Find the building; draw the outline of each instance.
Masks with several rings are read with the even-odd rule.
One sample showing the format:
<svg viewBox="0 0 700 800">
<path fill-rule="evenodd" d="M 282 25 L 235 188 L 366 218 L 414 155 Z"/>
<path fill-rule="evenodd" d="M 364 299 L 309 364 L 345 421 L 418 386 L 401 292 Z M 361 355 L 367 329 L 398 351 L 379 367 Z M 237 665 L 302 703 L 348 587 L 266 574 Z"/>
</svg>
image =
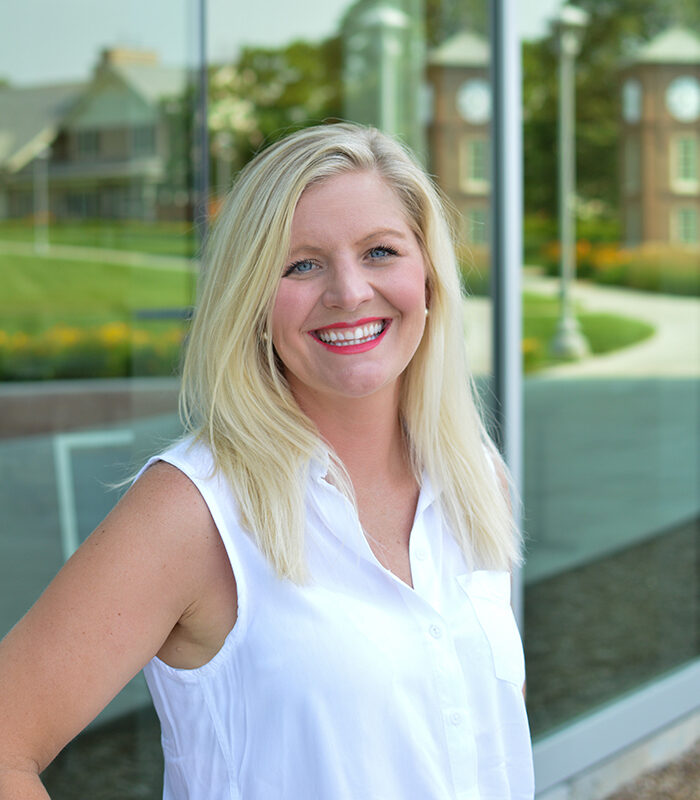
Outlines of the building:
<svg viewBox="0 0 700 800">
<path fill-rule="evenodd" d="M 680 28 L 671 28 L 637 50 L 621 70 L 621 110 L 622 124 L 621 147 L 621 208 L 625 242 L 630 246 L 650 242 L 663 242 L 681 245 L 697 245 L 700 241 L 700 40 L 694 32 Z"/>
<path fill-rule="evenodd" d="M 428 53 L 426 76 L 432 101 L 432 112 L 428 125 L 428 135 L 431 172 L 437 176 L 441 187 L 459 212 L 462 238 L 471 245 L 486 245 L 489 241 L 491 91 L 489 76 L 490 47 L 487 41 L 477 34 L 469 31 L 460 31 Z"/>
<path fill-rule="evenodd" d="M 186 71 L 159 65 L 156 53 L 105 48 L 89 82 L 66 85 L 3 88 L 0 95 L 0 219 L 49 215 L 54 218 L 128 218 L 151 219 L 184 215 L 189 199 L 180 163 L 169 132 L 169 115 L 181 113 L 186 84 Z"/>
</svg>

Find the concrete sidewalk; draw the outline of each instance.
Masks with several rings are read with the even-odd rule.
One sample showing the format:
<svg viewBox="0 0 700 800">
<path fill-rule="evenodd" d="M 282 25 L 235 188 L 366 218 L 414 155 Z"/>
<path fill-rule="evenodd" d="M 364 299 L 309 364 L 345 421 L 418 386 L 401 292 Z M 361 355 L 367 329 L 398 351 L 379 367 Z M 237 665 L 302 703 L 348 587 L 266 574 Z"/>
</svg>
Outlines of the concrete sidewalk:
<svg viewBox="0 0 700 800">
<path fill-rule="evenodd" d="M 657 329 L 650 338 L 630 347 L 607 354 L 589 357 L 575 363 L 557 366 L 547 370 L 548 376 L 574 377 L 629 376 L 645 377 L 656 376 L 700 376 L 700 298 L 666 295 L 616 287 L 607 287 L 585 282 L 576 282 L 572 294 L 573 300 L 586 311 L 610 313 L 641 320 L 649 323 Z M 559 293 L 559 279 L 526 274 L 523 286 L 524 291 L 551 296 Z"/>
<path fill-rule="evenodd" d="M 587 357 L 580 361 L 549 368 L 543 373 L 550 377 L 574 378 L 579 377 L 664 377 L 700 377 L 700 298 L 663 295 L 616 287 L 607 287 L 580 281 L 575 283 L 572 293 L 573 301 L 585 311 L 615 314 L 644 321 L 654 326 L 656 332 L 647 340 L 608 354 Z M 472 297 L 464 301 L 464 321 L 468 351 L 473 372 L 477 375 L 491 374 L 491 329 L 492 321 L 491 302 L 488 298 Z M 522 291 L 555 297 L 559 291 L 559 279 L 525 273 Z"/>
</svg>

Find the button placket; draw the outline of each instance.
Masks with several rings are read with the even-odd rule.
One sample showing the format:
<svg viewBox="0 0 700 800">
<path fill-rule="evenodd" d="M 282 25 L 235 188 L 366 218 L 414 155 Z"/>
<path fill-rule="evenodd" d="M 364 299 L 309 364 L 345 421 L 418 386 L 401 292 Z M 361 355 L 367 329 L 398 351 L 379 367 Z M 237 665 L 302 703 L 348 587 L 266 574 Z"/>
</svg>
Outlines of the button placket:
<svg viewBox="0 0 700 800">
<path fill-rule="evenodd" d="M 431 652 L 431 658 L 435 666 L 435 677 L 446 743 L 456 794 L 460 796 L 467 796 L 476 789 L 476 743 L 473 728 L 467 712 L 468 702 L 454 642 L 442 620 L 433 618 L 426 626 L 427 638 Z"/>
</svg>

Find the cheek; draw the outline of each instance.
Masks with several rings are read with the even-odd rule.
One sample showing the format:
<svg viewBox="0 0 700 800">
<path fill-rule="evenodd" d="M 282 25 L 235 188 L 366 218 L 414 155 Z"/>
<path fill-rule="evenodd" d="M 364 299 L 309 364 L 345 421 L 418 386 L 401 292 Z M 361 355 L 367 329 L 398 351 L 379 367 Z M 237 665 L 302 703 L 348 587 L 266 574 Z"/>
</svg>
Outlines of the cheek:
<svg viewBox="0 0 700 800">
<path fill-rule="evenodd" d="M 283 337 L 288 334 L 290 330 L 298 329 L 303 307 L 302 297 L 293 284 L 287 284 L 283 282 L 280 286 L 272 309 L 271 323 L 273 339 L 277 337 Z"/>
<path fill-rule="evenodd" d="M 427 291 L 425 273 L 421 266 L 417 266 L 412 270 L 412 274 L 404 279 L 397 281 L 393 288 L 393 294 L 394 304 L 406 314 L 410 314 L 414 313 L 424 315 L 424 310 L 427 304 Z"/>
</svg>

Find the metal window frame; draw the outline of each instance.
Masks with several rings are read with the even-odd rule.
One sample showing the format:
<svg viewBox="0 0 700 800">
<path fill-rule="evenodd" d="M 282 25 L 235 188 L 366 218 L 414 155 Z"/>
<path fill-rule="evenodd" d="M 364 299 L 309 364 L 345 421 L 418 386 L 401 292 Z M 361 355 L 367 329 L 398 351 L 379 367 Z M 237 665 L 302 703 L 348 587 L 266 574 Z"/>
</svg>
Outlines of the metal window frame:
<svg viewBox="0 0 700 800">
<path fill-rule="evenodd" d="M 520 504 L 523 482 L 523 386 L 521 348 L 522 331 L 521 280 L 523 253 L 523 176 L 521 58 L 517 27 L 518 13 L 516 0 L 490 0 L 490 17 L 492 105 L 491 190 L 491 259 L 493 314 L 493 392 L 495 403 L 493 412 L 497 439 L 512 478 L 513 492 L 513 507 L 518 527 L 522 528 L 522 514 Z M 513 607 L 518 623 L 522 631 L 523 590 L 521 569 L 515 569 L 513 577 Z"/>
<path fill-rule="evenodd" d="M 700 658 L 672 673 L 628 694 L 604 707 L 536 741 L 533 747 L 537 792 L 543 792 L 563 782 L 671 725 L 700 710 Z"/>
</svg>

